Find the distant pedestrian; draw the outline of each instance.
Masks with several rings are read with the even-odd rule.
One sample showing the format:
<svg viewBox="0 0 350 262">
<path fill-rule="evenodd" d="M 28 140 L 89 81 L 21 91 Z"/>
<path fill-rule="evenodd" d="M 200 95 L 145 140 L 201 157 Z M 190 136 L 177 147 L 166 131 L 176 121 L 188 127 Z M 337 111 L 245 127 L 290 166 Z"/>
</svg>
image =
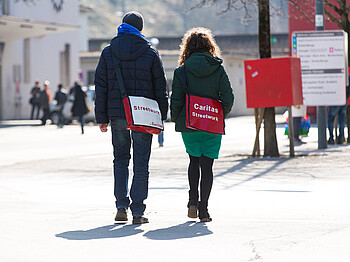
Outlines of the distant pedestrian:
<svg viewBox="0 0 350 262">
<path fill-rule="evenodd" d="M 71 107 L 71 112 L 73 117 L 78 117 L 81 127 L 81 133 L 84 134 L 84 127 L 85 121 L 84 116 L 88 113 L 88 109 L 86 104 L 86 100 L 85 99 L 87 95 L 86 94 L 82 89 L 81 85 L 77 83 L 75 83 L 74 88 L 74 92 L 73 90 L 74 95 L 74 99 L 72 109 Z"/>
<path fill-rule="evenodd" d="M 58 85 L 58 89 L 56 92 L 54 100 L 56 101 L 56 110 L 58 117 L 58 121 L 57 126 L 61 128 L 64 126 L 64 119 L 63 112 L 64 106 L 67 100 L 67 91 L 64 89 L 62 84 L 60 84 Z"/>
<path fill-rule="evenodd" d="M 45 125 L 47 120 L 50 118 L 50 111 L 49 104 L 51 100 L 51 94 L 49 89 L 50 83 L 50 82 L 46 80 L 44 83 L 44 88 L 40 93 L 40 105 L 43 112 L 43 115 L 41 121 L 42 121 L 42 125 Z"/>
<path fill-rule="evenodd" d="M 34 118 L 35 111 L 36 111 L 36 115 L 35 119 L 39 119 L 40 109 L 40 91 L 41 93 L 40 81 L 36 79 L 34 87 L 31 90 L 31 97 L 29 101 L 32 106 L 31 113 L 31 118 L 29 119 L 33 120 Z"/>
<path fill-rule="evenodd" d="M 346 104 L 342 106 L 329 106 L 328 109 L 327 123 L 328 127 L 329 135 L 328 144 L 335 144 L 335 142 L 338 144 L 343 144 L 344 140 L 344 133 L 345 121 L 346 111 L 347 105 Z M 334 123 L 336 116 L 338 116 L 339 130 L 339 134 L 336 142 L 334 139 L 334 135 L 333 134 L 334 128 L 338 127 L 334 127 Z"/>
<path fill-rule="evenodd" d="M 118 80 L 115 75 L 115 67 L 112 58 L 120 60 L 120 67 L 127 93 L 131 96 L 143 96 L 157 100 L 161 112 L 162 120 L 166 120 L 168 108 L 168 99 L 166 91 L 166 81 L 164 69 L 158 52 L 141 33 L 143 26 L 143 19 L 140 13 L 133 11 L 125 14 L 119 27 L 117 36 L 113 38 L 108 46 L 103 49 L 95 74 L 95 89 L 96 93 L 95 108 L 95 116 L 101 132 L 107 132 L 108 123 L 111 122 L 112 140 L 114 151 L 114 193 L 116 201 L 117 213 L 115 217 L 116 221 L 127 221 L 127 211 L 130 206 L 133 218 L 132 224 L 141 224 L 150 222 L 143 214 L 146 207 L 144 201 L 148 195 L 149 165 L 152 141 L 152 134 L 126 130 L 127 124 Z M 131 156 L 131 145 L 133 149 L 133 170 L 134 174 L 129 197 L 129 188 L 128 184 L 129 174 L 129 164 Z"/>
<path fill-rule="evenodd" d="M 346 117 L 348 105 L 347 100 L 345 104 L 346 105 L 338 106 L 329 106 L 328 109 L 327 123 L 328 127 L 329 135 L 328 144 L 335 144 L 335 142 L 338 144 L 343 144 L 345 136 L 344 137 L 344 132 Z M 337 115 L 338 117 L 339 131 L 339 135 L 336 142 L 333 135 L 334 128 L 337 128 L 337 126 L 334 127 L 334 122 Z M 350 94 L 350 88 L 348 84 L 346 87 L 346 100 L 349 98 Z M 349 84 L 350 82 L 350 74 L 349 76 Z M 348 129 L 349 131 L 349 127 L 348 125 Z M 348 139 L 349 141 L 349 136 Z"/>
<path fill-rule="evenodd" d="M 160 131 L 162 132 L 158 135 L 158 141 L 159 147 L 163 147 L 164 143 L 164 131 Z"/>
<path fill-rule="evenodd" d="M 301 122 L 304 117 L 306 114 L 306 106 L 302 105 L 294 105 L 293 107 L 292 105 L 292 110 L 293 126 L 294 140 L 294 144 L 297 145 L 306 144 L 300 138 L 300 134 Z"/>
<path fill-rule="evenodd" d="M 174 73 L 170 108 L 171 110 L 171 118 L 175 123 L 175 130 L 181 133 L 190 161 L 188 169 L 188 174 L 189 186 L 188 217 L 196 219 L 198 215 L 201 222 L 209 222 L 212 220 L 207 210 L 209 197 L 212 188 L 213 178 L 213 161 L 218 158 L 222 136 L 209 133 L 195 131 L 186 127 L 186 112 L 185 108 L 186 100 L 186 94 L 185 89 L 181 82 L 180 70 L 178 67 Z M 228 115 L 233 105 L 234 97 L 229 79 L 222 64 L 223 60 L 219 58 L 220 50 L 216 43 L 210 30 L 205 28 L 193 28 L 188 31 L 183 38 L 181 46 L 181 52 L 179 60 L 179 66 L 185 66 L 185 70 L 187 75 L 187 90 L 189 94 L 210 98 L 221 102 L 223 107 L 224 117 Z M 200 184 L 200 196 L 198 188 Z"/>
</svg>

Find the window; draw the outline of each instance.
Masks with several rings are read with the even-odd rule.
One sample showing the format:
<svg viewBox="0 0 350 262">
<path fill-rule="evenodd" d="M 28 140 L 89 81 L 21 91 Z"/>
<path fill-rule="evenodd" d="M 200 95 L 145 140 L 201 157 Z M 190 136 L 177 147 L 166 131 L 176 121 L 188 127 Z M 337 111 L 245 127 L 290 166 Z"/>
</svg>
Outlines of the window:
<svg viewBox="0 0 350 262">
<path fill-rule="evenodd" d="M 87 74 L 87 85 L 94 85 L 94 81 L 95 71 L 88 71 Z"/>
</svg>

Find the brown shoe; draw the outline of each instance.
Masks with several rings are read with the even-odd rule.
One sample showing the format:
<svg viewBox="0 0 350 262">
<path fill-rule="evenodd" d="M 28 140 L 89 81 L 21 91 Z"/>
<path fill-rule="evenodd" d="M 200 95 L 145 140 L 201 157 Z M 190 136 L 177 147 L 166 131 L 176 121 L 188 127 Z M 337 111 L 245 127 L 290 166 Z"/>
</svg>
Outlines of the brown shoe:
<svg viewBox="0 0 350 262">
<path fill-rule="evenodd" d="M 139 217 L 135 217 L 134 215 L 133 219 L 132 224 L 140 224 L 149 223 L 149 220 L 145 217 L 141 217 L 143 216 Z"/>
<path fill-rule="evenodd" d="M 201 217 L 200 222 L 211 222 L 212 220 L 212 218 L 208 217 L 206 218 L 202 218 Z"/>
<path fill-rule="evenodd" d="M 126 221 L 128 220 L 127 216 L 127 212 L 125 208 L 119 208 L 117 211 L 117 213 L 115 217 L 115 221 Z"/>
<path fill-rule="evenodd" d="M 197 218 L 198 216 L 198 210 L 197 206 L 191 205 L 190 207 L 189 205 L 188 212 L 188 217 L 191 218 Z"/>
</svg>

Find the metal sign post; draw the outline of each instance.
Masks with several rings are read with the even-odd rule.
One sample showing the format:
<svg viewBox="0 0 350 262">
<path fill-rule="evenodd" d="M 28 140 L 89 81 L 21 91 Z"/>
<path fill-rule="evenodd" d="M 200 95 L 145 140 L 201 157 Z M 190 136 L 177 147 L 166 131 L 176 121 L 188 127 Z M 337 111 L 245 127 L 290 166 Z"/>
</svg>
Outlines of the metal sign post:
<svg viewBox="0 0 350 262">
<path fill-rule="evenodd" d="M 322 149 L 327 148 L 326 132 L 327 120 L 326 122 L 327 115 L 326 106 L 318 106 L 317 109 L 317 114 L 318 136 L 318 149 Z M 324 0 L 316 0 L 315 3 L 315 30 L 318 31 L 323 31 L 324 29 Z"/>
</svg>

